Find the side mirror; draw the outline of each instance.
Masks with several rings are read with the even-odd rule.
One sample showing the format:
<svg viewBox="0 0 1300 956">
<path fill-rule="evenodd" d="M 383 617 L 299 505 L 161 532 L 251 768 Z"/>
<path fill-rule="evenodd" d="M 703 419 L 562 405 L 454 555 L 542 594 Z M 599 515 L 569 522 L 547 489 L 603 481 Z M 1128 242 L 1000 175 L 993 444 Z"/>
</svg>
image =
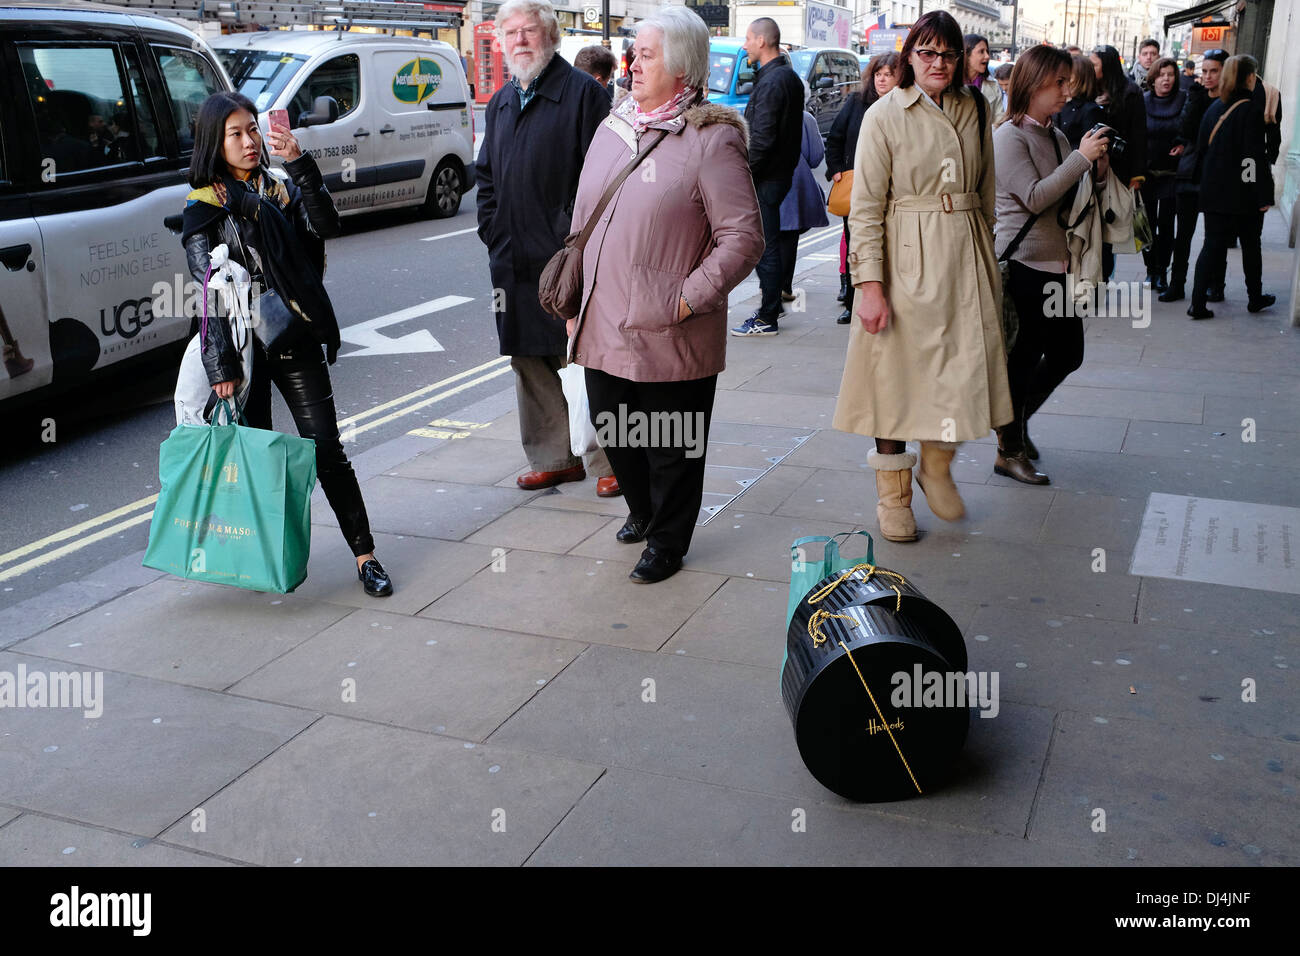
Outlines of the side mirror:
<svg viewBox="0 0 1300 956">
<path fill-rule="evenodd" d="M 738 84 L 736 91 L 736 95 L 741 96 L 751 95 L 754 85 L 753 81 L 745 81 Z"/>
<path fill-rule="evenodd" d="M 335 98 L 328 96 L 317 96 L 314 101 L 312 111 L 300 114 L 296 125 L 300 128 L 328 124 L 337 120 L 339 116 L 339 108 Z"/>
<path fill-rule="evenodd" d="M 818 79 L 815 85 L 815 89 L 822 90 L 834 88 L 834 78 L 830 76 L 823 76 Z"/>
</svg>

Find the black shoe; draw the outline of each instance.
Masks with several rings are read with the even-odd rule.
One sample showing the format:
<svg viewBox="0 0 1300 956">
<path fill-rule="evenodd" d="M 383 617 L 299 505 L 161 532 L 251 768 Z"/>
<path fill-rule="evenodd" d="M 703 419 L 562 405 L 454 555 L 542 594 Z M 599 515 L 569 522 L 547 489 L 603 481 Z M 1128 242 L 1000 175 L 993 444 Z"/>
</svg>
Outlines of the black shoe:
<svg viewBox="0 0 1300 956">
<path fill-rule="evenodd" d="M 644 540 L 648 524 L 647 520 L 637 518 L 629 515 L 627 521 L 616 533 L 617 541 L 624 543 L 635 543 Z"/>
<path fill-rule="evenodd" d="M 682 558 L 670 552 L 651 547 L 647 547 L 629 577 L 634 583 L 656 583 L 670 577 L 682 567 Z"/>
<path fill-rule="evenodd" d="M 1158 296 L 1158 301 L 1163 302 L 1172 302 L 1182 300 L 1185 296 L 1185 289 L 1184 284 L 1171 282 L 1163 293 Z"/>
<path fill-rule="evenodd" d="M 1262 294 L 1257 297 L 1250 300 L 1247 306 L 1248 312 L 1253 313 L 1257 313 L 1275 304 L 1276 300 L 1276 296 L 1269 294 Z"/>
<path fill-rule="evenodd" d="M 1153 292 L 1162 293 L 1167 291 L 1169 287 L 1165 273 L 1153 274 L 1152 285 Z"/>
<path fill-rule="evenodd" d="M 839 303 L 844 303 L 848 295 L 849 286 L 848 273 L 841 273 L 840 278 L 840 288 L 836 300 Z"/>
<path fill-rule="evenodd" d="M 1202 309 L 1200 312 L 1196 311 L 1194 307 L 1189 307 L 1186 314 L 1193 319 L 1210 319 L 1214 318 L 1214 312 L 1208 309 Z"/>
<path fill-rule="evenodd" d="M 393 584 L 388 574 L 377 559 L 372 559 L 366 561 L 358 570 L 358 576 L 363 585 L 366 594 L 373 597 L 385 597 L 393 595 Z"/>
<path fill-rule="evenodd" d="M 1220 289 L 1212 290 L 1208 291 L 1206 297 L 1206 301 L 1212 303 L 1217 303 L 1225 301 L 1225 295 L 1224 291 L 1221 287 Z"/>
<path fill-rule="evenodd" d="M 850 308 L 845 308 L 837 318 L 836 323 L 841 325 L 850 324 L 852 318 Z"/>
</svg>

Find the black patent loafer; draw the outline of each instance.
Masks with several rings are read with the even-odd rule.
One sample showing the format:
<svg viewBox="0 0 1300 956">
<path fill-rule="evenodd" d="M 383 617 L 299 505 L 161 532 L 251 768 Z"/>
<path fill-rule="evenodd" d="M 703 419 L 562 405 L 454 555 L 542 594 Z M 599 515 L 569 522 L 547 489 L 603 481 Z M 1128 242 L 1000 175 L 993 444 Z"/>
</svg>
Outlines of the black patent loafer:
<svg viewBox="0 0 1300 956">
<path fill-rule="evenodd" d="M 366 561 L 358 570 L 358 576 L 363 585 L 366 594 L 373 597 L 385 597 L 393 595 L 393 585 L 390 577 L 378 560 L 373 558 Z"/>
<path fill-rule="evenodd" d="M 628 519 L 616 534 L 617 540 L 622 543 L 634 543 L 644 541 L 649 521 L 629 515 Z"/>
<path fill-rule="evenodd" d="M 1261 294 L 1259 297 L 1251 299 L 1246 307 L 1249 313 L 1257 313 L 1274 305 L 1276 301 L 1276 296 L 1271 294 Z"/>
<path fill-rule="evenodd" d="M 651 547 L 647 547 L 629 577 L 632 582 L 646 584 L 659 582 L 675 574 L 683 566 L 681 557 L 673 553 Z"/>
</svg>

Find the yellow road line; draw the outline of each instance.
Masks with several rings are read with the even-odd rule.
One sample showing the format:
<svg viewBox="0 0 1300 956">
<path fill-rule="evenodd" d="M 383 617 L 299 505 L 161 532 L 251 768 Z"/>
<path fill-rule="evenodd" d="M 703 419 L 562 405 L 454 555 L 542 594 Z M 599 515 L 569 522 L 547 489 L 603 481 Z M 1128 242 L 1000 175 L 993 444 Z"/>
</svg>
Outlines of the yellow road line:
<svg viewBox="0 0 1300 956">
<path fill-rule="evenodd" d="M 341 428 L 397 406 L 485 370 L 511 361 L 509 356 L 502 356 L 498 358 L 440 381 L 371 408 L 345 419 L 339 420 L 338 424 Z M 358 427 L 357 432 L 366 430 Z"/>
<path fill-rule="evenodd" d="M 6 581 L 59 559 L 60 558 L 150 519 L 154 512 L 152 510 L 118 523 L 79 540 L 0 572 L 0 582 Z"/>
<path fill-rule="evenodd" d="M 450 431 L 441 429 L 423 428 L 410 429 L 406 434 L 435 439 L 458 439 L 468 437 L 472 434 L 468 431 Z"/>
<path fill-rule="evenodd" d="M 57 532 L 39 540 L 0 555 L 0 566 L 13 560 L 43 549 L 50 545 L 79 535 L 85 531 L 128 514 L 156 502 L 159 495 L 155 494 Z"/>
</svg>

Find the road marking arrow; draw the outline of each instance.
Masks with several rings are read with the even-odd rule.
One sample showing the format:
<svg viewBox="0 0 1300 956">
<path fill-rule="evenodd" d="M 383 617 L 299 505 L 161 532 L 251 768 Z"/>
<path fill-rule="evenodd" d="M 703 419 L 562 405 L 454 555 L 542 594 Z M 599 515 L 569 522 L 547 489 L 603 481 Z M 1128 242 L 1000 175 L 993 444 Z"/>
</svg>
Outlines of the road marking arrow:
<svg viewBox="0 0 1300 956">
<path fill-rule="evenodd" d="M 341 329 L 340 336 L 343 341 L 363 347 L 359 350 L 347 353 L 345 357 L 350 357 L 443 351 L 443 347 L 426 328 L 397 337 L 388 337 L 378 331 L 383 328 L 473 301 L 470 297 L 449 295 Z"/>
</svg>

